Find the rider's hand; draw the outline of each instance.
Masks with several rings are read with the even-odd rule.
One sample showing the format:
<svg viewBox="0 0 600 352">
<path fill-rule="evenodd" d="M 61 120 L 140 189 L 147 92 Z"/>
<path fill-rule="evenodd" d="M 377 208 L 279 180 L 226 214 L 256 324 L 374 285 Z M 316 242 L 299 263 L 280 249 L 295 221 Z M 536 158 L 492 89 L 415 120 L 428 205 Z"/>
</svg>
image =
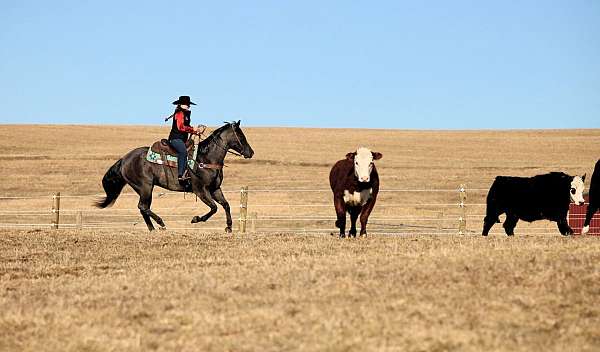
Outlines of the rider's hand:
<svg viewBox="0 0 600 352">
<path fill-rule="evenodd" d="M 201 125 L 198 127 L 194 127 L 194 133 L 200 136 L 206 130 L 206 126 Z"/>
</svg>

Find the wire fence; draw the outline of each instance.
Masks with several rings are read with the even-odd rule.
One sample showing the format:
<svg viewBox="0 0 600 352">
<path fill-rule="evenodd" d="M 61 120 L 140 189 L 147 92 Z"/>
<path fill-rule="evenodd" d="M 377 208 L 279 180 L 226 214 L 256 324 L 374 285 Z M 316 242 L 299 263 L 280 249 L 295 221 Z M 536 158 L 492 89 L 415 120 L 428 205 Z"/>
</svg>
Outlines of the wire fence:
<svg viewBox="0 0 600 352">
<path fill-rule="evenodd" d="M 480 234 L 485 208 L 484 197 L 487 192 L 486 188 L 468 188 L 463 184 L 455 188 L 402 188 L 383 189 L 379 191 L 385 199 L 378 199 L 373 213 L 368 222 L 369 234 L 429 234 L 433 235 Z M 331 190 L 322 188 L 287 188 L 275 189 L 242 187 L 241 190 L 225 190 L 224 194 L 240 194 L 239 207 L 231 206 L 234 220 L 234 231 L 241 233 L 261 232 L 268 233 L 298 233 L 302 234 L 323 233 L 337 233 L 334 223 L 336 218 L 332 202 L 307 201 L 296 202 L 298 194 L 312 194 L 331 197 Z M 0 214 L 1 218 L 0 228 L 25 229 L 75 229 L 148 230 L 137 208 L 100 209 L 61 205 L 60 200 L 85 201 L 94 200 L 106 194 L 55 194 L 46 196 L 0 196 Z M 169 213 L 162 217 L 171 230 L 224 231 L 224 218 L 222 211 L 206 223 L 192 225 L 189 220 L 203 208 L 196 206 L 160 206 L 152 209 L 157 213 Z M 519 233 L 536 234 L 545 234 L 556 230 L 556 225 L 548 221 L 524 226 Z M 12 209 L 10 202 L 36 200 L 36 204 L 43 204 L 47 201 L 47 206 L 27 209 Z M 182 193 L 165 191 L 154 193 L 154 199 L 167 199 Z M 421 201 L 404 202 L 406 193 L 417 193 Z M 504 234 L 502 226 L 496 226 L 490 234 Z M 136 193 L 123 193 L 120 197 L 138 197 Z M 586 215 L 573 214 L 573 219 L 580 221 Z M 467 194 L 474 199 L 472 203 L 467 202 Z M 1 206 L 8 201 L 7 208 Z M 279 197 L 273 200 L 275 193 Z"/>
</svg>

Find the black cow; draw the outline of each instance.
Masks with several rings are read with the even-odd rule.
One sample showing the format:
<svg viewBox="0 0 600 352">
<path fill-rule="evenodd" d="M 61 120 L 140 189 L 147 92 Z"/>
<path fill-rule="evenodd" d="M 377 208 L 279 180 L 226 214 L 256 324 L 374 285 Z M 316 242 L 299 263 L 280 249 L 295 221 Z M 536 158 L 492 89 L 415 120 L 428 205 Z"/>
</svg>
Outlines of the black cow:
<svg viewBox="0 0 600 352">
<path fill-rule="evenodd" d="M 567 220 L 569 205 L 571 201 L 579 205 L 584 204 L 583 193 L 585 176 L 571 176 L 561 172 L 552 172 L 547 174 L 530 177 L 497 176 L 487 195 L 487 206 L 482 235 L 487 236 L 489 231 L 495 223 L 500 223 L 498 216 L 506 212 L 506 219 L 503 224 L 506 234 L 510 236 L 514 235 L 514 228 L 519 220 L 530 222 L 545 219 L 557 222 L 558 228 L 562 235 L 570 235 L 574 233 L 569 226 Z"/>
<path fill-rule="evenodd" d="M 379 188 L 379 181 L 378 174 L 373 161 L 381 158 L 383 154 L 376 152 L 372 152 L 367 148 L 361 147 L 355 152 L 347 154 L 345 159 L 339 161 L 332 167 L 329 178 L 334 197 L 334 204 L 337 216 L 335 226 L 339 228 L 340 232 L 340 237 L 345 237 L 346 210 L 350 215 L 351 219 L 351 227 L 348 235 L 356 237 L 356 220 L 360 214 L 361 229 L 360 236 L 366 235 L 366 227 L 368 218 L 375 204 Z"/>
<path fill-rule="evenodd" d="M 589 189 L 589 204 L 587 209 L 586 216 L 583 229 L 582 230 L 582 234 L 589 232 L 589 226 L 593 215 L 597 212 L 600 207 L 600 160 L 598 160 L 595 165 L 590 184 Z"/>
</svg>

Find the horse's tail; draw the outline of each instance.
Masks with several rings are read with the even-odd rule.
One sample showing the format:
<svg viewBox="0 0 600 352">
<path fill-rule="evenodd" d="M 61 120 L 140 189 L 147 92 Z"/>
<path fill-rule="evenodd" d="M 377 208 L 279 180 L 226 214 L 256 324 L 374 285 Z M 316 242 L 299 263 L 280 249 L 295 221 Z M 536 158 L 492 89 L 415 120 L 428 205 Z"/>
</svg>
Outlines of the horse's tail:
<svg viewBox="0 0 600 352">
<path fill-rule="evenodd" d="M 102 180 L 102 184 L 104 189 L 106 193 L 106 197 L 97 201 L 94 205 L 99 208 L 105 208 L 111 206 L 117 199 L 126 183 L 126 182 L 121 173 L 122 158 L 120 159 L 112 166 L 111 166 L 104 176 Z"/>
</svg>

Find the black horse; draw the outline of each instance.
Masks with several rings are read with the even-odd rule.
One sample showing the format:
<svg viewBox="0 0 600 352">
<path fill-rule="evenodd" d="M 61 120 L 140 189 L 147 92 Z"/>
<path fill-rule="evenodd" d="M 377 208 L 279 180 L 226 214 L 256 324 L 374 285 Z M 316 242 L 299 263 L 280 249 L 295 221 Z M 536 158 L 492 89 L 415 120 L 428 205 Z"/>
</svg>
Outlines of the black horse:
<svg viewBox="0 0 600 352">
<path fill-rule="evenodd" d="M 212 132 L 208 137 L 199 144 L 195 169 L 191 170 L 191 180 L 192 192 L 200 198 L 210 208 L 209 212 L 202 216 L 194 216 L 190 222 L 194 223 L 207 221 L 217 210 L 216 200 L 225 210 L 227 223 L 226 232 L 232 232 L 232 222 L 229 204 L 225 198 L 221 189 L 224 159 L 228 151 L 232 149 L 247 158 L 251 158 L 254 153 L 239 125 L 240 121 L 228 123 Z M 155 230 L 150 217 L 159 225 L 161 229 L 165 229 L 165 225 L 162 219 L 150 209 L 152 200 L 152 193 L 155 185 L 169 190 L 183 192 L 184 188 L 178 181 L 176 172 L 166 172 L 166 166 L 148 162 L 146 158 L 148 147 L 140 147 L 131 151 L 113 165 L 104 176 L 102 182 L 106 197 L 94 204 L 100 208 L 106 208 L 115 202 L 125 185 L 129 184 L 140 196 L 138 207 L 142 216 L 150 231 Z"/>
</svg>

